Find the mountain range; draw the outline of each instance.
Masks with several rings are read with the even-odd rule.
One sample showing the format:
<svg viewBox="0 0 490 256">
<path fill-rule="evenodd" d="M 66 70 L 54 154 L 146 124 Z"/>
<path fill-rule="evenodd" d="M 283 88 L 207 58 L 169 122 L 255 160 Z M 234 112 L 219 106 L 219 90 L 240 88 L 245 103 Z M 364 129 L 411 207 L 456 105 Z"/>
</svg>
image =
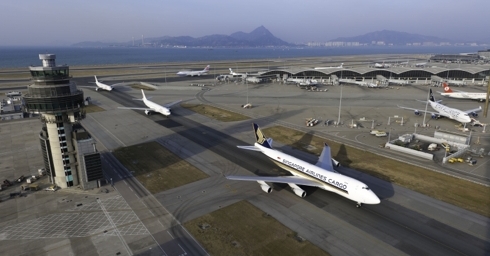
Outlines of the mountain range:
<svg viewBox="0 0 490 256">
<path fill-rule="evenodd" d="M 331 42 L 358 42 L 362 44 L 370 44 L 373 42 L 384 42 L 387 46 L 388 44 L 399 45 L 405 45 L 411 43 L 421 43 L 428 42 L 439 43 L 452 42 L 452 40 L 445 39 L 433 36 L 428 36 L 416 34 L 412 34 L 404 32 L 400 32 L 387 30 L 382 30 L 369 33 L 362 35 L 350 37 L 341 37 L 328 41 Z"/>
<path fill-rule="evenodd" d="M 144 38 L 144 46 L 140 40 L 117 43 L 110 43 L 87 41 L 74 44 L 71 46 L 78 47 L 107 47 L 111 46 L 162 47 L 207 47 L 209 48 L 216 47 L 292 47 L 297 46 L 284 41 L 276 37 L 267 29 L 262 25 L 249 33 L 241 32 L 236 32 L 229 35 L 218 34 L 208 35 L 202 37 L 180 36 L 174 37 L 168 36 L 149 38 Z M 432 36 L 428 36 L 388 30 L 381 30 L 357 36 L 349 37 L 339 37 L 328 42 L 356 42 L 362 45 L 404 45 L 411 44 L 415 45 L 438 44 L 448 44 L 456 43 L 452 40 Z"/>
<path fill-rule="evenodd" d="M 175 37 L 167 36 L 152 38 L 145 38 L 144 41 L 145 46 L 168 46 L 172 47 L 176 46 L 197 47 L 281 47 L 294 46 L 276 37 L 268 30 L 264 26 L 260 26 L 249 33 L 241 32 L 236 32 L 230 35 L 214 34 L 196 38 L 188 36 L 181 36 Z M 71 45 L 77 47 L 95 47 L 112 46 L 116 45 L 121 46 L 133 46 L 133 41 L 129 42 L 121 43 L 117 44 L 113 43 L 91 42 L 82 42 Z M 140 41 L 138 46 L 141 46 Z"/>
</svg>

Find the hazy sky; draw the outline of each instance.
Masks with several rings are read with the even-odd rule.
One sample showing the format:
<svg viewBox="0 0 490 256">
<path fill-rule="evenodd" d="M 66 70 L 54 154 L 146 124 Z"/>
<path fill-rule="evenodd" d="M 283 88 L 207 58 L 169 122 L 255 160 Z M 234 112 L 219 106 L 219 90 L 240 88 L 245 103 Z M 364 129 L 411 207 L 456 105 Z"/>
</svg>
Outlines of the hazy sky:
<svg viewBox="0 0 490 256">
<path fill-rule="evenodd" d="M 260 0 L 221 0 L 180 0 L 176 1 L 160 0 L 100 0 L 96 1 L 90 0 L 0 0 L 0 46 L 13 45 L 67 45 L 83 41 L 124 42 L 132 39 L 141 40 L 141 36 L 150 37 L 187 35 L 197 37 L 213 34 L 230 34 L 237 31 L 250 32 L 262 24 L 276 36 L 288 42 L 326 41 L 343 36 L 354 36 L 385 29 L 425 35 L 431 35 L 449 39 L 462 40 L 490 40 L 490 0 L 339 0 L 335 1 L 317 0 Z"/>
</svg>

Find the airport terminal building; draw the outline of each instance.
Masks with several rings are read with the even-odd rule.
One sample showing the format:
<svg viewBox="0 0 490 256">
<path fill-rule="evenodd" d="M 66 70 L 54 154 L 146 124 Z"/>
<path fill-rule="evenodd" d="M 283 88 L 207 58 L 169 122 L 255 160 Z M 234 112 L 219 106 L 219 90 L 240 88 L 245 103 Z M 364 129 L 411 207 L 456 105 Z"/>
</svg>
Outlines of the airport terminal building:
<svg viewBox="0 0 490 256">
<path fill-rule="evenodd" d="M 339 78 L 344 79 L 353 79 L 358 81 L 379 79 L 381 77 L 388 79 L 399 79 L 406 80 L 417 83 L 423 83 L 430 84 L 433 77 L 437 77 L 446 79 L 466 81 L 468 85 L 484 85 L 490 78 L 490 66 L 486 65 L 476 66 L 475 65 L 458 68 L 449 68 L 438 66 L 431 66 L 427 65 L 424 67 L 418 67 L 398 66 L 387 68 L 361 67 L 350 67 L 322 69 L 294 68 L 281 69 L 268 71 L 261 74 L 263 76 L 275 76 L 281 79 L 293 78 L 316 79 L 326 83 L 335 83 L 335 79 Z"/>
</svg>

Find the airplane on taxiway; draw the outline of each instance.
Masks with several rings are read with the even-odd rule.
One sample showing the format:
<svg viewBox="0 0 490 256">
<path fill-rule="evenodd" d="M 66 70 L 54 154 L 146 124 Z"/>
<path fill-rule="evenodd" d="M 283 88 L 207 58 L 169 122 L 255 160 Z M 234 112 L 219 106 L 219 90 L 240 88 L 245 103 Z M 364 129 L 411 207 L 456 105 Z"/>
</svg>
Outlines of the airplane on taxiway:
<svg viewBox="0 0 490 256">
<path fill-rule="evenodd" d="M 464 124 L 473 122 L 474 120 L 469 116 L 470 114 L 474 117 L 478 116 L 477 112 L 481 111 L 481 107 L 469 110 L 464 111 L 457 109 L 448 107 L 439 103 L 441 101 L 436 101 L 434 97 L 431 88 L 429 91 L 429 99 L 428 103 L 430 104 L 431 108 L 437 112 L 432 111 L 428 111 L 405 107 L 397 105 L 399 108 L 411 110 L 415 111 L 415 114 L 419 116 L 420 112 L 424 113 L 429 113 L 433 116 L 431 117 L 436 119 L 442 116 L 455 120 Z"/>
<path fill-rule="evenodd" d="M 341 65 L 334 67 L 316 67 L 313 69 L 318 70 L 328 69 L 337 68 L 343 68 L 343 64 L 345 63 L 341 63 Z"/>
<path fill-rule="evenodd" d="M 226 178 L 231 180 L 254 181 L 258 182 L 262 190 L 268 193 L 272 192 L 272 188 L 265 182 L 288 184 L 296 195 L 300 197 L 306 197 L 306 192 L 297 185 L 317 187 L 340 195 L 357 203 L 357 208 L 364 204 L 379 204 L 380 200 L 370 188 L 365 184 L 357 180 L 339 173 L 335 170 L 333 166 L 339 166 L 338 162 L 331 158 L 330 148 L 326 143 L 322 152 L 316 165 L 311 164 L 276 150 L 272 148 L 272 139 L 265 137 L 257 124 L 253 123 L 253 127 L 256 139 L 254 146 L 238 146 L 239 148 L 261 152 L 271 159 L 278 166 L 290 172 L 294 176 L 280 176 L 276 177 L 266 176 L 226 176 Z"/>
<path fill-rule="evenodd" d="M 148 108 L 134 107 L 117 107 L 120 109 L 142 110 L 144 110 L 146 115 L 150 115 L 153 112 L 159 113 L 165 116 L 169 116 L 171 114 L 170 107 L 181 102 L 181 100 L 170 103 L 164 105 L 160 105 L 154 102 L 149 100 L 150 96 L 148 99 L 145 95 L 144 91 L 142 90 L 141 89 L 142 95 L 142 99 L 135 99 L 138 100 L 142 100 L 143 102 L 147 107 Z"/>
<path fill-rule="evenodd" d="M 464 99 L 469 99 L 481 101 L 485 101 L 487 97 L 487 93 L 471 92 L 456 91 L 456 92 L 451 89 L 447 83 L 443 83 L 443 86 L 444 92 L 439 92 L 442 96 L 446 96 L 451 98 Z"/>
<path fill-rule="evenodd" d="M 115 88 L 113 87 L 118 85 L 119 84 L 109 85 L 108 85 L 99 81 L 98 80 L 96 76 L 94 75 L 96 87 L 95 88 L 96 91 L 100 90 L 98 89 L 109 91 L 111 91 Z M 84 87 L 93 88 L 92 86 L 77 86 L 80 87 Z"/>
<path fill-rule="evenodd" d="M 177 73 L 175 73 L 179 76 L 198 76 L 205 75 L 209 72 L 210 66 L 211 65 L 207 65 L 203 70 L 199 71 L 180 71 Z"/>
</svg>

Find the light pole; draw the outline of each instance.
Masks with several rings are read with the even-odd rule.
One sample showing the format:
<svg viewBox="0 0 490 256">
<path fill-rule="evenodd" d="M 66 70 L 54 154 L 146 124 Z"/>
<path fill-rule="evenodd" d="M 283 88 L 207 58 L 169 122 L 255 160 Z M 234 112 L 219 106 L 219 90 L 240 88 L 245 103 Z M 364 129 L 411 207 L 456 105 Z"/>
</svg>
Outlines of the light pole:
<svg viewBox="0 0 490 256">
<path fill-rule="evenodd" d="M 426 101 L 426 105 L 424 114 L 423 123 L 423 127 L 426 127 L 426 123 L 425 123 L 427 111 L 428 106 L 429 102 L 429 97 L 430 93 L 429 93 Z"/>
<path fill-rule="evenodd" d="M 342 84 L 339 86 L 341 87 L 340 94 L 339 109 L 338 118 L 337 125 L 340 125 L 340 122 L 341 108 L 342 92 Z"/>
</svg>

